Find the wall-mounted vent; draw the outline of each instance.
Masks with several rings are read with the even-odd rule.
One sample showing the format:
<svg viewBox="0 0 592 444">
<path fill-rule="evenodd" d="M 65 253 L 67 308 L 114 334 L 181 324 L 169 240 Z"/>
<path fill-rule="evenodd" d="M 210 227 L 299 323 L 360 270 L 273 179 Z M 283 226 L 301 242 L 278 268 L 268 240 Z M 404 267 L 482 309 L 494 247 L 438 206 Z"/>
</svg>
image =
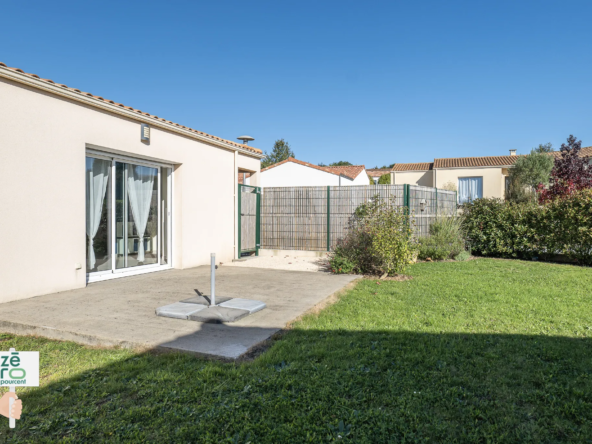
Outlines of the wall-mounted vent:
<svg viewBox="0 0 592 444">
<path fill-rule="evenodd" d="M 149 125 L 145 124 L 141 124 L 141 140 L 146 142 L 150 141 L 150 129 Z"/>
</svg>

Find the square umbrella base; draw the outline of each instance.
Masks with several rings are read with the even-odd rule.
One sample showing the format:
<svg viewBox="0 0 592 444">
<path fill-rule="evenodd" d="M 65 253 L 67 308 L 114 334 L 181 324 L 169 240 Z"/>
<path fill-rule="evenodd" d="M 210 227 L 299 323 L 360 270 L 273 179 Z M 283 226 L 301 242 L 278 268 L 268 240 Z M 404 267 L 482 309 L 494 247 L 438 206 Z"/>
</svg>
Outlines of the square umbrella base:
<svg viewBox="0 0 592 444">
<path fill-rule="evenodd" d="M 244 310 L 240 309 L 223 307 L 218 305 L 216 306 L 210 306 L 202 310 L 197 311 L 188 316 L 189 320 L 197 321 L 207 323 L 219 323 L 234 322 L 250 314 L 249 310 Z"/>
</svg>

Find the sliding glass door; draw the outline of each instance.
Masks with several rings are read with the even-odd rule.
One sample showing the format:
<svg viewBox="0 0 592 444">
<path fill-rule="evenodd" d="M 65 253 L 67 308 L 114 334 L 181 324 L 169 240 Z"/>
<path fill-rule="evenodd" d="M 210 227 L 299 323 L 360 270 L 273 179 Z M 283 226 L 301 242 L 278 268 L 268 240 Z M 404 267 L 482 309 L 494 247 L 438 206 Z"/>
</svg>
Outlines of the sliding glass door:
<svg viewBox="0 0 592 444">
<path fill-rule="evenodd" d="M 86 222 L 87 244 L 87 272 L 90 277 L 151 267 L 170 266 L 171 222 L 171 191 L 172 169 L 168 167 L 114 158 L 96 157 L 90 154 L 86 159 Z"/>
<path fill-rule="evenodd" d="M 111 270 L 112 266 L 111 218 L 111 176 L 112 162 L 109 160 L 86 157 L 86 246 L 87 272 Z"/>
</svg>

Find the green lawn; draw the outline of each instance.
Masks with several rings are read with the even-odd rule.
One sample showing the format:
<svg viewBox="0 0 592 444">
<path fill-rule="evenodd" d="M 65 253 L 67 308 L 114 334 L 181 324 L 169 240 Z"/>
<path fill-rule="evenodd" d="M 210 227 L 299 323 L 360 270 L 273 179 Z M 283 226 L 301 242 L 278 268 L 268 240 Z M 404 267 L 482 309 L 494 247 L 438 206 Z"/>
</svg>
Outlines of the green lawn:
<svg viewBox="0 0 592 444">
<path fill-rule="evenodd" d="M 96 350 L 72 344 L 25 337 L 0 336 L 1 349 L 41 350 L 43 386 L 21 392 L 24 405 L 24 419 L 17 423 L 17 432 L 9 431 L 6 419 L 0 419 L 0 441 L 29 442 L 77 442 L 106 441 L 299 443 L 336 441 L 361 442 L 592 442 L 592 269 L 532 262 L 480 259 L 472 261 L 416 264 L 408 271 L 415 279 L 402 282 L 363 281 L 318 316 L 309 316 L 256 360 L 238 365 L 209 362 L 183 354 L 137 355 L 125 350 Z"/>
</svg>

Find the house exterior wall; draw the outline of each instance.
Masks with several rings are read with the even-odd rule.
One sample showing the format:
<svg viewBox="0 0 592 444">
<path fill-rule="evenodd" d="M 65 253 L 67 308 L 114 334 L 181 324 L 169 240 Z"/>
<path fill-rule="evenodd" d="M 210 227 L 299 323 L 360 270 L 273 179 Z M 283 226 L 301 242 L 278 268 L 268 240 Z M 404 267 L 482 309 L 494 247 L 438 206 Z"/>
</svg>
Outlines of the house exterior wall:
<svg viewBox="0 0 592 444">
<path fill-rule="evenodd" d="M 355 186 L 362 185 L 369 185 L 369 179 L 367 174 L 365 170 L 361 172 L 358 175 L 352 182 L 348 183 L 344 183 L 342 177 L 342 185 L 357 185 Z"/>
<path fill-rule="evenodd" d="M 281 187 L 304 186 L 335 186 L 339 185 L 339 176 L 334 174 L 319 170 L 292 162 L 287 162 L 283 164 L 269 169 L 260 173 L 262 187 Z M 351 185 L 352 181 L 341 177 L 341 185 Z"/>
<path fill-rule="evenodd" d="M 483 167 L 479 168 L 467 168 L 445 169 L 436 169 L 436 187 L 441 188 L 448 182 L 452 182 L 458 187 L 458 179 L 464 177 L 483 177 L 483 197 L 494 198 L 504 198 L 505 194 L 505 176 L 503 170 L 507 171 L 507 168 L 497 167 Z"/>
<path fill-rule="evenodd" d="M 261 163 L 260 159 L 248 156 L 238 152 L 238 167 L 242 170 L 248 170 L 251 174 L 249 178 L 247 178 L 248 182 L 247 184 L 253 186 L 260 186 L 260 178 L 261 176 L 260 171 L 260 167 Z"/>
<path fill-rule="evenodd" d="M 405 171 L 401 172 L 397 171 L 392 173 L 391 180 L 392 184 L 409 184 L 430 187 L 434 187 L 433 176 L 433 171 L 408 171 L 410 172 Z"/>
<path fill-rule="evenodd" d="M 210 263 L 210 252 L 216 252 L 218 260 L 229 261 L 234 257 L 237 171 L 239 167 L 253 170 L 257 181 L 260 159 L 221 148 L 154 127 L 149 144 L 140 142 L 140 122 L 0 78 L 0 206 L 3 210 L 0 220 L 0 302 L 83 287 L 86 283 L 85 194 L 85 160 L 87 148 L 125 155 L 132 157 L 169 163 L 173 165 L 173 268 L 186 268 Z M 75 264 L 82 264 L 77 270 Z"/>
</svg>

